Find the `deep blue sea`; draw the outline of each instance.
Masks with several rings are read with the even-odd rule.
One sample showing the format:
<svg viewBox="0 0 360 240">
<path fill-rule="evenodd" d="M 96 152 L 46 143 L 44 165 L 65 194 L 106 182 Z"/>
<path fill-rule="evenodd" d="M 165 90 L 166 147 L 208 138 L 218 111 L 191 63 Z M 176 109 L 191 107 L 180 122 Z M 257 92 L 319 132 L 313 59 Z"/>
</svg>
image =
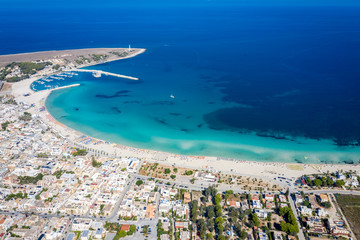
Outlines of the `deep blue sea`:
<svg viewBox="0 0 360 240">
<path fill-rule="evenodd" d="M 360 161 L 360 119 L 360 7 L 355 5 L 252 5 L 200 1 L 196 4 L 138 5 L 111 4 L 103 6 L 83 4 L 72 8 L 46 5 L 38 7 L 0 8 L 0 54 L 47 50 L 98 47 L 122 47 L 147 48 L 146 52 L 134 58 L 88 67 L 140 78 L 136 81 L 106 76 L 95 78 L 89 73 L 81 73 L 77 76 L 51 82 L 50 86 L 80 83 L 80 87 L 56 91 L 48 97 L 46 105 L 51 114 L 61 122 L 94 137 L 128 145 L 190 155 L 204 155 L 264 161 L 347 163 L 356 163 Z M 34 82 L 33 87 L 39 91 L 44 86 Z"/>
</svg>

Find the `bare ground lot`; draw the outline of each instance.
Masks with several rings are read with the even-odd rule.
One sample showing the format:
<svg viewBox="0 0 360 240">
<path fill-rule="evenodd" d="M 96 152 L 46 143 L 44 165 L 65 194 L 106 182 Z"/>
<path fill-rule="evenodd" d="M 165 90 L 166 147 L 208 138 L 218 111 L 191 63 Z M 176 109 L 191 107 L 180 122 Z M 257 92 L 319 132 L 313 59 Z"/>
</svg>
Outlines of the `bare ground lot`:
<svg viewBox="0 0 360 240">
<path fill-rule="evenodd" d="M 245 190 L 249 190 L 260 191 L 264 190 L 279 191 L 281 190 L 281 187 L 275 184 L 271 183 L 268 182 L 261 179 L 257 178 L 242 176 L 232 175 L 228 174 L 224 174 L 220 173 L 220 179 L 219 183 L 221 184 L 230 185 L 235 185 L 240 186 Z"/>
<path fill-rule="evenodd" d="M 4 84 L 0 91 L 0 92 L 4 92 L 9 91 L 11 90 L 11 86 L 12 86 L 10 83 L 4 82 Z"/>
<path fill-rule="evenodd" d="M 140 169 L 139 174 L 146 176 L 170 180 L 172 175 L 177 181 L 182 182 L 190 183 L 195 174 L 198 170 L 186 168 L 178 167 L 156 163 L 152 163 L 148 162 L 143 165 Z M 251 190 L 258 191 L 265 190 L 278 191 L 282 189 L 278 185 L 264 181 L 260 179 L 249 177 L 232 175 L 228 174 L 218 173 L 219 178 L 217 184 L 226 186 L 233 185 L 240 187 L 245 190 Z M 203 170 L 198 172 L 204 172 Z"/>
<path fill-rule="evenodd" d="M 188 169 L 179 167 L 175 167 L 156 163 L 147 163 L 141 167 L 139 172 L 141 175 L 164 179 L 169 180 L 171 179 L 170 175 L 176 175 L 177 179 L 180 177 L 186 177 L 184 176 L 183 176 Z M 193 177 L 194 171 L 192 174 L 187 176 L 187 178 L 192 179 L 189 177 Z M 166 169 L 168 169 L 167 171 L 166 173 Z"/>
<path fill-rule="evenodd" d="M 338 194 L 340 195 L 336 195 L 336 198 L 337 202 L 346 218 L 351 226 L 350 226 L 356 236 L 357 239 L 360 239 L 360 196 L 354 195 L 342 195 Z"/>
</svg>

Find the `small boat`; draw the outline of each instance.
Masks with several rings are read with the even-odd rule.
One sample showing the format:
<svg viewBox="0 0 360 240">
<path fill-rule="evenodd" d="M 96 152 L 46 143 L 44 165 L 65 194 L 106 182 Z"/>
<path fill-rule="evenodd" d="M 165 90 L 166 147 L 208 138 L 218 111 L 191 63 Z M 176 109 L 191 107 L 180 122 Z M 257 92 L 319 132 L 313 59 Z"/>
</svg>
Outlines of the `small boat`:
<svg viewBox="0 0 360 240">
<path fill-rule="evenodd" d="M 172 95 L 171 93 L 170 98 L 174 98 L 173 99 L 175 98 L 173 94 Z"/>
</svg>

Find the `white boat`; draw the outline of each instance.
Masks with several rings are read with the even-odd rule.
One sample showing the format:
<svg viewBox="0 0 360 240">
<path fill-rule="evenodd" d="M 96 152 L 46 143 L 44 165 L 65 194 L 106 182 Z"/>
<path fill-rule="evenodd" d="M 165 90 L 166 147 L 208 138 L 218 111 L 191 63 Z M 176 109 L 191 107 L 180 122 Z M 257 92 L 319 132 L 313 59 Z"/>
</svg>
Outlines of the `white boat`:
<svg viewBox="0 0 360 240">
<path fill-rule="evenodd" d="M 173 94 L 172 95 L 171 93 L 170 98 L 174 98 L 173 99 L 175 98 Z"/>
</svg>

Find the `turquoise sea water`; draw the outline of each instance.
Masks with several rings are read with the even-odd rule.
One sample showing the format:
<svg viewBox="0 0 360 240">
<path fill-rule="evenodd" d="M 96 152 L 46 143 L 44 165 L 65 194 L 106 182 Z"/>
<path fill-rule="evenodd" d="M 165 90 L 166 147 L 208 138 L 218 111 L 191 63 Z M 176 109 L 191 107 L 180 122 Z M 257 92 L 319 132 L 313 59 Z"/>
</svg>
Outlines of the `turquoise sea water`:
<svg viewBox="0 0 360 240">
<path fill-rule="evenodd" d="M 51 17 L 53 35 L 60 38 L 51 42 L 56 46 L 67 47 L 72 42 L 71 48 L 78 47 L 85 38 L 92 40 L 82 47 L 114 46 L 125 47 L 130 43 L 133 47 L 146 48 L 146 52 L 134 58 L 88 67 L 141 78 L 137 81 L 105 76 L 96 79 L 89 73 L 83 73 L 64 80 L 55 80 L 45 84 L 53 86 L 80 83 L 80 87 L 56 91 L 50 95 L 46 103 L 48 110 L 59 121 L 94 137 L 128 145 L 190 155 L 204 155 L 265 161 L 348 163 L 358 163 L 360 158 L 359 146 L 360 132 L 359 58 L 360 54 L 360 8 L 351 6 L 247 6 L 232 4 L 215 6 L 160 7 L 129 7 L 120 14 L 118 9 L 107 9 L 107 14 L 89 8 L 79 13 L 71 12 L 62 13 L 61 17 Z M 94 17 L 85 23 L 80 21 L 79 15 Z M 32 86 L 39 90 L 43 85 L 36 83 Z"/>
</svg>

